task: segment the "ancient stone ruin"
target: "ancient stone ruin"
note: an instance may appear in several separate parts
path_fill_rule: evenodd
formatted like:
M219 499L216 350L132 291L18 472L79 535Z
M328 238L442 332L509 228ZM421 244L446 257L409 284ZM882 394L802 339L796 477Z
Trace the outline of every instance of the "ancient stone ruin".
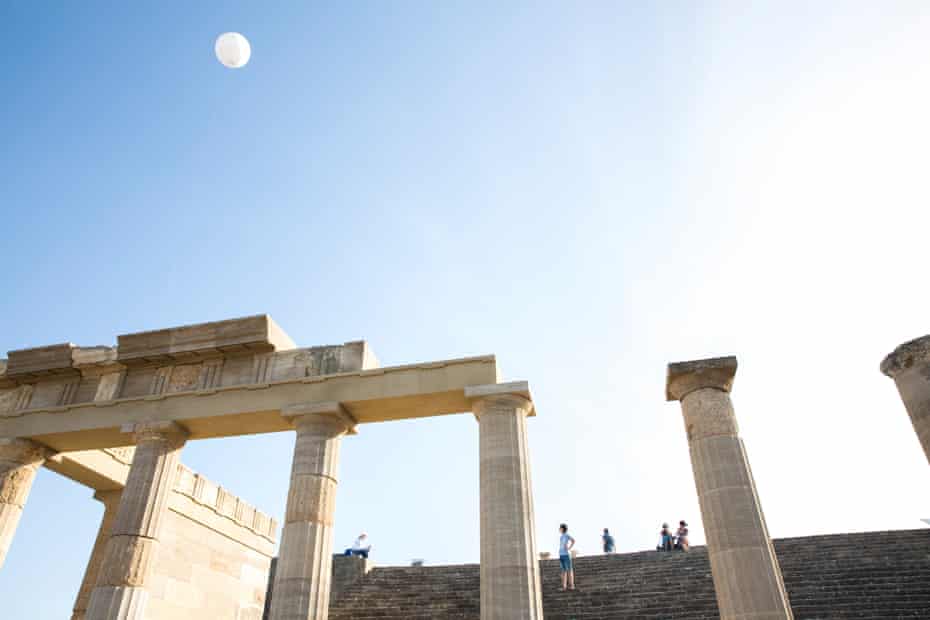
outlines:
M535 541L532 487L528 463L527 420L536 413L527 382L501 382L493 355L382 368L365 341L301 349L266 315L245 318L118 336L116 347L57 345L14 351L0 363L0 568L10 547L38 467L43 466L91 488L106 510L71 615L73 620L228 618L232 620L419 619L529 620L583 618L667 618L918 617L930 607L930 537L927 530L771 540L729 395L738 365L733 357L669 364L666 397L681 404L708 546L685 554L630 554L578 559L577 569L587 585L583 593L559 594L557 560L538 560ZM363 558L333 558L332 533L340 441L366 423L469 412L476 416L479 436L481 565L373 569ZM191 440L283 431L296 431L292 471L278 558L273 559L280 524L180 463L181 448ZM883 362L882 371L894 378L921 442L930 460L930 336L902 345ZM685 588L691 593L686 603L663 599L660 593Z

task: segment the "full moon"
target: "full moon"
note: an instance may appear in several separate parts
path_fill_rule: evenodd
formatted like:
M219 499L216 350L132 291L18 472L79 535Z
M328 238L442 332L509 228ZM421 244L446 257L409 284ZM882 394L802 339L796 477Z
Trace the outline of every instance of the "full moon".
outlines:
M227 32L218 37L215 44L215 52L218 60L225 66L229 68L241 68L247 64L251 55L251 48L249 42L242 34L235 32Z

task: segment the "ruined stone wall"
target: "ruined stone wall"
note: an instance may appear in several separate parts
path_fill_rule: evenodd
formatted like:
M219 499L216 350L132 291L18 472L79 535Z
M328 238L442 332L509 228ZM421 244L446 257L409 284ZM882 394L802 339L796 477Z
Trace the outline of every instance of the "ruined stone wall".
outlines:
M167 517L157 558L154 567L146 620L202 620L206 618L220 620L261 620L271 560L270 556L175 511L170 511Z
M277 526L274 520L214 483L182 465L162 534L160 547L154 566L147 620L199 620L203 619L258 620L262 615Z

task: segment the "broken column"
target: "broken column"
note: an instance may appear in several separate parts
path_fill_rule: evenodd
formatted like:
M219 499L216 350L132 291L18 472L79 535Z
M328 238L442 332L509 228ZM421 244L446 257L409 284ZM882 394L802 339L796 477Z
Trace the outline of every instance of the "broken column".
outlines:
M667 401L677 400L681 403L716 594L721 619L788 619L793 617L784 586L781 571L770 539L743 442L739 436L737 423L729 394L737 367L735 356L669 364L667 380Z
M927 459L930 461L930 336L926 336L901 344L881 362L881 371L894 380L902 400Z

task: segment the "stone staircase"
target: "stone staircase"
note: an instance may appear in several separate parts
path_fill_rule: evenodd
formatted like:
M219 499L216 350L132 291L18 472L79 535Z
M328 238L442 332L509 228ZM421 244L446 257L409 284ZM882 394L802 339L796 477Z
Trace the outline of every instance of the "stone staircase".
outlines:
M831 535L775 540L775 545L796 619L853 618L930 618L930 529ZM543 605L546 620L645 619L710 619L719 617L706 549L699 546L688 553L659 553L655 551L576 558L577 592L559 592L558 560L542 561ZM376 568L346 590L331 606L329 620L479 620L479 570L477 565Z

